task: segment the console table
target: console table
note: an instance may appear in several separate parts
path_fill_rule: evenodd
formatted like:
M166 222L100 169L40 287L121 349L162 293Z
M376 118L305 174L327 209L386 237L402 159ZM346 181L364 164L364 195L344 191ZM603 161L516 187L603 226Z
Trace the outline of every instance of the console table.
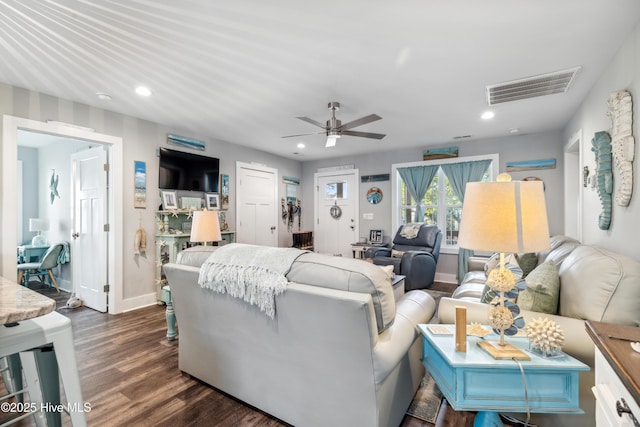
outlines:
M177 255L182 250L191 245L190 238L191 217L192 213L188 211L181 210L179 211L156 211L157 232L155 236L156 242L156 297L158 304L168 304L170 296L170 289L163 289L166 285L164 274L162 270L162 264L176 261ZM235 231L223 230L221 234L223 244L235 243Z
M511 338L508 342L530 354L530 361L496 360L476 344L483 338L467 335L467 352L455 352L455 325L419 325L423 338L423 363L432 375L442 393L453 408L458 411L480 411L476 418L474 425L494 425L498 422L497 411L541 413L584 413L579 407L579 371L589 371L588 366L568 355L547 359L528 352L528 340L524 338ZM435 334L428 327L448 328L451 334ZM526 379L528 402L525 398L525 390L523 379ZM498 338L495 334L486 337Z

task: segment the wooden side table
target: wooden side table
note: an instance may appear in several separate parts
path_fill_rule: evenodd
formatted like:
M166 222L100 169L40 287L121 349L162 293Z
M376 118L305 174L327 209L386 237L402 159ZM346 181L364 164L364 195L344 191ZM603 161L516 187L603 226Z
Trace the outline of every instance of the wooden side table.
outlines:
M364 253L370 248L374 247L383 248L387 248L389 244L382 244L362 243L351 243L353 258L357 258L362 259L364 258Z
M423 363L432 375L441 391L453 408L458 411L479 411L474 425L494 425L498 411L541 413L584 413L579 407L579 371L589 371L588 366L568 355L557 358L542 358L528 351L528 342L526 338L511 338L508 342L525 351L532 357L530 361L496 360L476 345L483 338L467 335L467 352L455 352L454 325L419 325L423 338ZM450 329L451 334L436 335L429 329L434 327Z

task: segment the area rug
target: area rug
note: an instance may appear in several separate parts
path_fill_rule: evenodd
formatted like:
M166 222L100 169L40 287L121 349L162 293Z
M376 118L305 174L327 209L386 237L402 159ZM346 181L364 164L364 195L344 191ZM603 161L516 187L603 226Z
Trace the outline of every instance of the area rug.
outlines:
M430 373L426 371L424 376L413 400L406 413L410 416L417 418L428 423L435 424L443 396Z
M449 297L451 296L451 292L441 291L428 289L424 289L424 291L430 294L434 299L437 307L437 305L441 297Z

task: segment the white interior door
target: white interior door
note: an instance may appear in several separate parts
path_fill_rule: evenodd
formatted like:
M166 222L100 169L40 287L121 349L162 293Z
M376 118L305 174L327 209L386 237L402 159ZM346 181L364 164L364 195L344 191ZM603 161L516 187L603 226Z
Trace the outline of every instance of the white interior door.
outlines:
M346 171L328 172L315 174L316 191L314 245L315 251L322 253L340 256L352 256L351 244L358 241L357 237L359 232L358 217L359 208L358 189L358 169Z
M87 307L103 312L107 310L107 293L104 286L108 283L107 276L107 234L105 230L107 205L106 190L106 154L104 147L100 146L76 153L71 156L73 187L74 192L72 212L73 213L72 246L71 254L74 258L72 273L73 286L77 295Z
M278 245L277 218L277 170L263 166L237 162L236 169L237 186L236 197L236 242L245 243L274 247Z

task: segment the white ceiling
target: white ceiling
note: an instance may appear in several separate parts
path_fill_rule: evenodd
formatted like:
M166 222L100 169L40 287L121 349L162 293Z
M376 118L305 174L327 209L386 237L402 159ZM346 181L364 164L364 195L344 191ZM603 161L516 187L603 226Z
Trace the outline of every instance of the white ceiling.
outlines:
M0 82L14 85L176 127L185 136L234 142L303 161L416 146L422 147L451 144L457 135L472 135L473 140L506 136L513 127L524 133L561 130L640 18L639 0L406 0L402 1L202 0L44 0L40 1L0 0ZM487 109L484 86L575 67L582 67L569 92L493 106L496 116L492 121L481 121L480 114ZM326 103L337 100L343 105L337 115L344 123L375 112L384 119L353 129L388 134L382 141L344 136L334 148L324 148L324 135L283 139L283 135L315 132L319 129L294 117L307 116L322 123L331 116ZM134 88L141 83L150 87L154 94L147 99L135 95ZM109 93L112 101L99 101L96 92ZM307 143L304 149L295 148L298 141Z

